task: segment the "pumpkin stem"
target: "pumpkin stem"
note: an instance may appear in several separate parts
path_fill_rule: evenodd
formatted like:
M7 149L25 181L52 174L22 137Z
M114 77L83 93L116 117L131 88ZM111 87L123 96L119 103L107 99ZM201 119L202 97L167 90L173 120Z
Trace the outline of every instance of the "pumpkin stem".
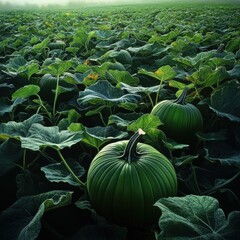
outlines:
M174 102L175 103L182 104L180 105L185 105L186 104L185 99L186 101L187 92L187 88L184 88L183 92L181 94Z
M127 160L129 164L132 162L135 157L136 159L137 154L136 150L137 144L141 136L145 134L145 133L141 128L136 132L135 133L129 140L122 156L123 158Z

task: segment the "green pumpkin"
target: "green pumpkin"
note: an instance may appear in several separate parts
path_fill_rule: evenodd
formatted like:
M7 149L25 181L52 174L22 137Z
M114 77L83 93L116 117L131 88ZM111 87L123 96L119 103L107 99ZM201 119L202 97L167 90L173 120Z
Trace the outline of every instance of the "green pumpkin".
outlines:
M48 44L48 46L51 50L54 49L63 49L66 45L64 41L60 40L56 40L55 42L52 42Z
M179 142L186 143L191 143L195 138L195 133L198 131L202 131L203 125L203 119L201 113L196 106L192 105L194 104L186 103L185 101L187 93L187 89L184 90L177 100L164 100L155 105L152 110L151 114L155 115L159 117L163 124L162 129L168 137L173 139Z
M57 81L57 77L54 76L50 74L46 74L44 75L43 75L39 82L40 92L40 94L41 98L51 104L53 103L54 99L54 94L55 96L54 90L56 89ZM66 92L61 94L61 97L62 101L66 101L70 100L74 96L76 88L75 86L66 82L61 78L59 80L59 86L71 89L70 88L72 89L72 91Z
M175 196L177 192L177 180L174 168L168 159L162 154L154 148L149 145L142 143L138 143L139 138L144 132L140 129L134 134L129 141L124 140L109 144L102 149L94 158L89 168L87 178L87 189L90 200L96 211L101 215L118 224L129 227L143 227L156 223L161 214L158 209L153 206L157 200L164 197Z
M105 61L115 61L121 63L123 65L131 65L132 63L132 58L131 54L127 51L123 49L119 51L114 50L110 50L107 52L101 57L100 56L100 60Z
M126 71L125 67L120 63L118 62L113 62L115 63L110 63L109 69L112 70Z

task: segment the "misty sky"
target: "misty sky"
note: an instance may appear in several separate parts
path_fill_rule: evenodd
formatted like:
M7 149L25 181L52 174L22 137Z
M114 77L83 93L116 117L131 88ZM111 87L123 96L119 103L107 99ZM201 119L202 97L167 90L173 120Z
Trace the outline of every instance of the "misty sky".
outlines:
M6 3L7 2L13 4L26 4L26 3L42 5L51 4L59 4L63 5L69 2L71 0L21 0L23 1L15 0L0 0L0 2ZM117 2L121 3L121 0L91 0L90 2L93 3L93 2L97 2L112 3ZM79 0L76 0L73 2L77 2L81 3L83 1ZM123 0L122 0L123 2L127 2ZM131 0L131 2L133 1L135 0ZM87 0L86 2L88 2Z

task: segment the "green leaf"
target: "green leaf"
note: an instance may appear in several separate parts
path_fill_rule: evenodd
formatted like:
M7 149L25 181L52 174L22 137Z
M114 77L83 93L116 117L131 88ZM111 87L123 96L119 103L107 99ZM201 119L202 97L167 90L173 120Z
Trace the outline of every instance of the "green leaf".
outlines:
M240 77L240 64L236 64L232 70L228 71L228 73L232 79L239 79Z
M20 160L22 159L23 152L22 151L21 146L12 140L10 139L9 139L4 142L0 144L0 176L4 175L5 174L16 166L15 163Z
M80 92L78 100L79 105L84 108L86 106L99 104L97 105L103 105L107 107L116 106L117 106L122 103L136 103L140 100L141 96L136 94L125 94L123 90L117 88L111 85L108 81L101 80L87 88L82 92Z
M39 180L39 178L28 170L24 170L16 176L16 185L18 189L16 194L17 198L20 198L26 196L35 195L40 193L40 189L41 183Z
M116 83L126 83L130 85L137 85L139 83L139 79L135 77L134 77L127 71L112 70L108 70L107 73L107 77L108 77L112 80L116 81Z
M218 200L209 196L204 196L188 195L184 197L172 197L160 199L155 205L161 210L162 214L159 221L159 226L161 231L157 236L158 240L170 240L204 239L208 240L217 239L235 239L240 233L239 225L240 223L240 212L238 211L231 212L226 220L225 214L221 208L220 210Z
M145 114L141 116L137 119L137 120L130 124L127 129L129 130L127 131L132 131L136 132L140 127L146 134L152 129L156 129L161 125L162 125L161 121L160 121L159 117L155 116L151 114Z
M225 143L221 142L214 141L206 146L205 151L206 151L206 155L205 158L210 161L213 162L220 161L221 164L225 166L229 166L240 167L240 151L231 147L231 146Z
M90 127L92 128L86 127L85 130L86 128L86 133L93 137L98 139L102 141L108 140L121 139L127 137L128 134L126 132L120 131L112 126L108 126L104 127L97 126L95 127Z
M39 91L40 93L40 87L36 85L27 85L15 91L12 95L12 100L16 100L18 98L27 98L31 96L36 95Z
M67 183L73 186L79 186L79 184L72 176L67 170L64 164L62 162L60 163L56 163L45 166L40 169L45 173L45 177L51 182L62 182ZM77 177L79 178L83 176L85 172L84 168L76 161L67 161L68 164Z
M58 61L60 62L56 62L49 65L45 68L41 70L41 73L44 74L51 74L55 76L60 76L70 68L74 65L73 64L71 61Z
M29 118L22 122L8 121L10 122L0 124L0 139L14 138L25 137L27 136L32 125L36 123L43 123L43 118L42 116L38 114L34 114Z
M176 158L175 161L175 165L177 166L181 166L191 163L200 156L198 155L184 155L186 156Z
M3 211L0 216L0 239L4 240L13 239L20 240L27 239L31 239L33 240L37 238L40 232L41 228L41 219L45 212L61 207L71 204L72 192L69 191L55 190L46 193L42 193L38 195L33 196L29 196L23 197L18 200L9 208Z
M132 112L134 113L120 113L115 115L111 115L109 118L108 123L108 125L115 124L117 125L115 126L121 127L125 127L129 126L132 122L139 118L142 114L143 113L138 113Z
M240 40L239 38L234 38L232 39L228 42L226 46L226 50L230 52L234 52L238 50L239 50Z
M160 67L157 71L153 72L149 72L144 69L139 70L138 73L146 75L157 79L161 81L165 81L170 80L175 76L176 76L176 73L171 66L167 65L165 66Z
M197 132L196 135L201 141L222 141L227 139L227 131L226 129L222 129L218 132L211 132L205 133L201 132Z
M120 131L112 126L100 127L100 126L88 128L89 127L85 127L81 124L76 123L70 125L69 129L73 131L83 131L83 137L82 141L89 145L94 147L97 149L104 143L111 140L117 139L121 139L127 137L127 133L122 131Z
M11 102L6 99L6 101L5 101L2 99L0 99L0 116L2 116L6 113L10 113L13 112L16 107L21 104L25 101L27 100L25 99L18 99L20 98L16 99L15 101Z
M159 85L150 87L137 86L135 87L136 86L131 86L125 83L121 83L121 89L127 90L130 93L146 93L151 94L149 93L154 93L158 92L159 88Z
M228 72L227 72L225 67L220 67L213 70L212 70L210 66L202 66L204 67L200 67L200 69L192 74L191 76L187 76L187 79L194 83L199 85L203 87L208 87L213 86L220 83L224 80L228 78L229 76Z
M216 54L215 53L214 51L209 51L207 52L202 52L198 53L195 57L186 57L174 58L174 60L180 62L180 63L184 63L185 65L197 68L203 63L205 62Z
M31 63L33 64L29 64L26 69L25 71L26 75L27 73L28 79L29 80L33 74L38 73L39 69L39 67L38 63Z
M50 38L48 37L46 38L41 42L33 46L33 50L37 52L39 52L43 49L47 47L50 41Z
M20 136L21 145L22 143L22 148L26 148L31 150L36 151L40 150L40 148L49 147L53 148L57 150L62 149L66 147L70 147L75 144L81 141L82 140L82 136L81 132L73 132L68 130L60 131L59 132L59 127L55 126L50 127L46 127L40 124L36 123L37 124L34 124L30 127L28 135L25 137Z
M221 117L225 117L232 121L236 122L240 122L240 100L239 102L240 96L240 84L237 80L233 80L229 82L228 82L221 88L214 92L211 96L210 103L210 107L217 115Z
M167 139L163 141L165 146L169 151L178 150L184 149L189 147L190 146L186 144L182 144L178 143L175 141L171 139Z

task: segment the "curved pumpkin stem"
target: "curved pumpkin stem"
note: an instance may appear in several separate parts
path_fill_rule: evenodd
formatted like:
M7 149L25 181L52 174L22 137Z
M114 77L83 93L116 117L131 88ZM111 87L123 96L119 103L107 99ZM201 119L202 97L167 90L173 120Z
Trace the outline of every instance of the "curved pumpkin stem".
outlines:
M183 92L182 93L174 102L175 103L182 104L180 105L185 105L186 104L185 100L187 95L187 88L184 88Z
M129 165L137 155L136 149L137 145L138 142L141 136L145 134L145 133L142 129L138 129L137 133L136 131L135 133L129 140L122 156L122 158L126 159L128 161Z

